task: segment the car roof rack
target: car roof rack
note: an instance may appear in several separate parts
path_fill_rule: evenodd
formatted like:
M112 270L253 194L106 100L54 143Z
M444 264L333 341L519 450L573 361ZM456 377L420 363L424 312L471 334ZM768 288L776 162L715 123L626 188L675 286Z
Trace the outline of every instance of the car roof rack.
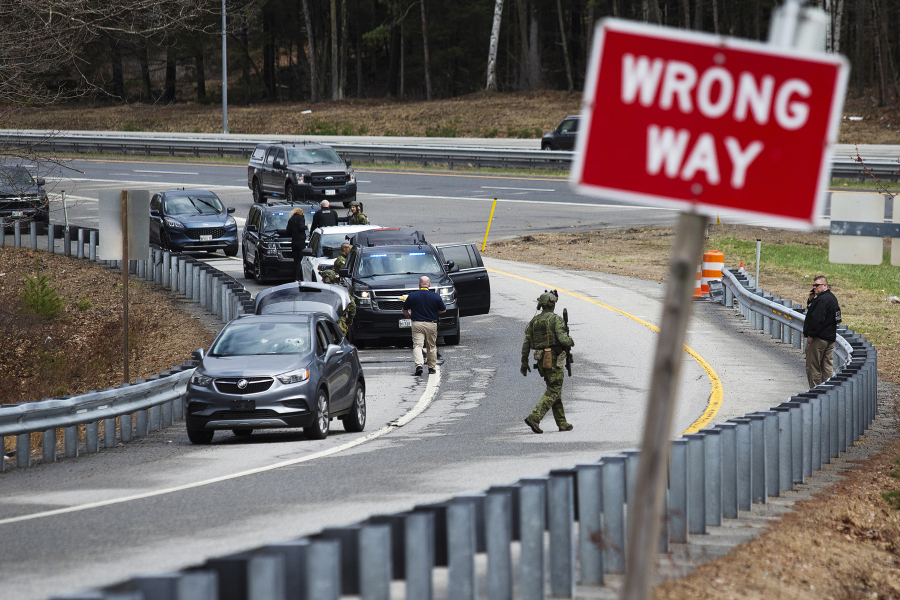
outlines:
M423 233L417 230L406 228L383 228L362 231L353 234L349 241L353 245L369 247L392 245L422 245L427 243Z

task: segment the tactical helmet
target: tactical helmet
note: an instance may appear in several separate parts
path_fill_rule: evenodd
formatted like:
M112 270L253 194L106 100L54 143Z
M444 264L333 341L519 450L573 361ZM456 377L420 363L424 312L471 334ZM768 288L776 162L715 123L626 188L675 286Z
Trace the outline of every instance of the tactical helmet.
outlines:
M336 283L339 279L338 275L333 269L329 269L320 272L320 276L323 283Z
M552 292L546 292L537 299L539 309L540 308L553 308L558 300L558 296Z
M357 200L355 200L350 202L349 207L356 207L359 209L361 205L360 204Z

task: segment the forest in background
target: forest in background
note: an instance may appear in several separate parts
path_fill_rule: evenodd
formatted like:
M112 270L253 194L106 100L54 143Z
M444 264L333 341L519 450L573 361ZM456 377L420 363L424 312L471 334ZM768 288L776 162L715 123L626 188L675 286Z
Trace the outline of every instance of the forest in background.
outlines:
M511 92L547 90L581 91L595 22L609 16L764 41L775 2L767 0L423 0L226 0L226 18L229 104L246 105L259 102L336 100L346 98L391 98L399 101L449 98L484 90ZM19 105L91 95L94 99L144 103L221 102L222 54L222 5L214 0L124 0L115 10L101 9L99 0L63 0L54 4L22 0L28 19L9 10L0 11L0 20L29 38L43 39L34 27L42 23L51 37L64 41L67 54L54 63L22 62L23 49L9 41L0 43L0 71L32 69L33 93ZM826 49L846 55L852 64L850 96L869 97L875 106L894 106L900 97L898 74L900 43L889 34L900 25L900 0L826 0L820 5L831 17ZM83 28L71 33L53 23L66 23L66 13L86 15Z

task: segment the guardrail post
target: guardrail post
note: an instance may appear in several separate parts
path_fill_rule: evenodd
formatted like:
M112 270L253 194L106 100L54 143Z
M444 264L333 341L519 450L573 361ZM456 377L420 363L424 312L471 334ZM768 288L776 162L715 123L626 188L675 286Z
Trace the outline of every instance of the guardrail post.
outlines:
M166 427L172 425L174 421L173 409L173 405L177 400L171 400L173 401L166 402L160 405L161 415L161 423L162 427Z
M77 234L77 250L76 257L81 260L85 259L84 258L84 229L79 228Z
M79 455L78 440L78 425L73 426L64 427L64 436L65 458L74 458Z
M551 471L548 490L549 504L549 522L550 592L553 597L571 598L574 594L575 586L575 542L573 534L573 528L575 513L574 481L571 472Z
M18 248L21 247L21 222L17 220L13 224L13 229L14 233L13 235L14 243L14 247ZM4 227L4 236L5 234L5 225Z
M704 434L688 434L683 436L688 442L688 516L689 534L706 534L706 474L704 448Z
M474 501L469 498L455 498L449 502L447 509L447 523L449 595L449 600L476 600L477 594L475 563L476 547L475 514L476 510Z
M30 433L25 433L16 435L16 464L18 468L25 468L31 466L31 437Z
M195 263L191 267L191 272L192 290L190 296L192 301L196 303L200 301L200 265Z
M770 318L771 324L770 322L771 335L772 339L782 339L782 323L773 317ZM773 296L771 299L773 303L781 304L782 298L779 296Z
M228 289L227 285L224 281L220 280L219 295L219 303L218 318L224 323L228 323L227 314L228 298L227 293Z
M512 498L509 492L489 492L485 500L485 519L487 566L487 589L489 598L499 600L512 600L513 594L512 563L511 554L512 532Z
M577 488L579 513L579 561L580 567L578 583L582 585L603 585L604 581L603 566L603 555L598 544L602 535L602 524L601 520L602 504L601 465L594 463L576 465Z
M37 223L33 221L29 225L30 241L30 248L33 250L37 250Z
M133 441L133 432L132 423L133 419L132 414L124 414L119 417L120 423L120 438L123 443Z
M414 512L406 515L404 529L405 567L406 597L424 600L433 600L433 585L432 580L435 563L435 514L430 512Z
M790 344L793 330L790 325L786 324L782 326L782 331L781 342L784 344ZM791 309L793 304L791 300L782 299L781 303L785 308L786 311Z
M390 600L390 586L392 575L391 526L387 524L368 524L361 527L359 534L359 579L360 593L362 600Z
M814 389L819 395L821 406L821 422L820 445L821 464L830 464L831 460L831 445L830 438L832 415L831 398L823 386L818 386Z
M179 255L177 258L178 282L177 293L187 296L186 290L187 264L186 257Z
M751 461L751 472L750 485L752 502L756 504L767 504L767 480L766 439L765 416L758 414L745 415L750 421Z
M50 254L54 253L55 247L56 225L48 222L47 227L47 235L48 243L47 250Z
M792 347L798 350L802 348L803 339L802 328L802 324L798 323L801 329L792 331ZM792 308L795 312L801 310L805 307L798 303L794 303Z
M99 452L99 421L93 421L85 424L85 439L86 443L85 448L87 454Z
M64 227L63 232L63 255L67 257L71 256L71 231L66 227Z
M160 282L163 287L168 288L170 287L171 275L171 269L170 252L164 249L161 253L162 268L161 269Z
M804 479L803 467L804 457L804 425L803 404L795 401L789 401L780 405L790 411L791 437L791 475L793 483L803 483Z
M737 462L737 437L736 433L737 423L721 423L714 426L720 431L722 453L721 458L722 518L738 518L737 474L738 470Z
M103 447L108 448L115 447L116 443L116 418L108 418L103 420Z
M778 455L778 486L779 492L789 491L793 491L793 439L792 422L790 408L780 406L772 409L777 415Z
M738 511L750 511L752 507L753 496L751 483L753 475L753 459L751 429L751 421L748 417L730 419L736 426L735 432L736 456L737 465L736 470L737 502Z
M138 260L136 267L137 272L136 273L137 277L142 279L146 279L146 268L147 260Z
M160 431L162 423L161 422L161 410L159 405L149 407L148 411L149 425L149 431Z
M672 542L679 543L688 543L688 537L688 451L688 440L681 438L671 440L670 447L669 470L669 489L667 515L669 537Z
M839 416L843 413L839 413L839 391L838 387L832 385L828 385L829 390L825 393L828 399L830 413L829 414L829 450L830 458L837 458L839 455L839 441L838 437L839 429Z
M768 496L777 497L780 495L779 488L779 440L778 415L773 411L758 411L758 413L764 417L765 435L766 484L766 491Z
M602 494L605 525L604 538L605 545L603 561L605 573L625 573L625 523L624 516L625 494L625 463L626 457L622 455L612 455L602 459L601 464Z
M723 500L723 488L722 484L723 472L723 459L722 432L717 428L704 429L699 432L704 435L703 443L705 474L705 518L707 526L721 526L723 510L722 506Z
M520 479L520 532L521 542L520 565L520 592L523 600L544 600L545 596L544 582L545 562L544 532L546 528L547 500L546 498L547 478Z
M56 445L57 445L56 430L57 429L53 428L42 432L42 461L44 464L56 462L57 458ZM0 448L0 454L2 454L2 448ZM2 462L2 456L0 456L0 462Z
M98 231L92 230L89 233L89 258L91 262L97 262L98 233Z
M839 454L846 451L848 446L847 441L846 418L848 406L847 401L847 395L848 387L846 383L848 378L842 375L836 375L830 380L835 386L835 390L837 394L837 432L836 441Z
M211 301L210 312L220 318L221 318L221 295L222 297L221 287L222 283L220 274L215 274L212 279L211 284Z
M134 413L135 417L135 431L134 433L135 437L142 437L148 435L149 431L149 419L148 410L144 409L145 410L139 410Z

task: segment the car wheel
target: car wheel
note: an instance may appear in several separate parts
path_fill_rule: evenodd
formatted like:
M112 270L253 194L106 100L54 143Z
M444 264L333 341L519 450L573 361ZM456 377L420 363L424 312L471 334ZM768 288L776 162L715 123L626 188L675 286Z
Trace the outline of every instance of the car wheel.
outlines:
M542 143L541 150L552 150L552 147L550 143L548 142Z
M366 410L365 389L361 380L357 384L353 404L349 413L344 417L343 422L345 430L349 432L361 432L365 428L366 420Z
M263 280L263 273L262 266L260 260L258 252L253 266L253 278L260 284Z
M317 395L314 419L314 422L304 430L308 439L317 440L325 439L329 433L330 423L329 405L327 393L324 389L320 389Z
M445 345L449 345L454 346L460 344L461 334L459 326L458 326L455 334L451 335L445 335L444 338Z
M242 254L242 261L243 267L244 277L248 279L252 278L255 276L252 265L251 267L246 261L246 255Z
M232 431L235 436L240 437L247 437L251 435L253 431L253 429L233 429Z
M238 248L236 244L235 246L231 247L226 247L224 250L224 254L228 257L235 257L238 252Z
M205 445L210 444L214 436L215 431L213 430L201 429L192 427L189 421L186 421L186 428L188 437L191 442L196 445Z
M266 203L266 199L262 192L260 184L258 179L254 180L253 187L253 197L254 203Z

